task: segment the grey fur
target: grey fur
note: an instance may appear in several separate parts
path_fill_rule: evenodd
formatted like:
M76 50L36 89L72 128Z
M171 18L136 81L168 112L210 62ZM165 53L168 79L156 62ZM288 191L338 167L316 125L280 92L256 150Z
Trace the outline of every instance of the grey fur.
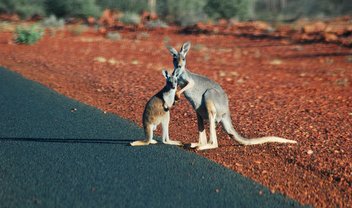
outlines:
M183 91L186 98L190 103L197 114L199 135L199 142L191 145L201 150L216 148L218 147L217 136L216 138L215 127L216 123L221 122L224 129L230 136L231 138L244 145L249 145L260 144L269 142L290 143L298 143L295 141L273 136L260 138L248 139L237 133L232 124L229 106L228 96L219 84L204 76L190 72L186 67L186 57L191 45L189 41L183 44L179 53L175 54L176 49L169 47L168 48L171 54L173 54L173 60L174 68L173 75L178 76L178 84L181 89L178 93L178 97ZM207 142L204 126L204 120L209 120L210 124L210 138Z

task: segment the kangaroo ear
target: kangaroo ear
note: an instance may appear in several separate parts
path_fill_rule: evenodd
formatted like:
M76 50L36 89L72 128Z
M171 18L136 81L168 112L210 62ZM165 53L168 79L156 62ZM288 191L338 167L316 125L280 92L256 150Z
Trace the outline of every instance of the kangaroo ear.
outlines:
M167 72L164 68L164 70L162 70L162 73L165 78L168 78L169 77L168 70Z
M180 53L181 53L185 56L186 56L191 46L191 44L188 40L188 42L185 42L181 48Z
M171 54L172 56L177 57L178 55L178 53L176 49L170 46L167 46L167 48Z

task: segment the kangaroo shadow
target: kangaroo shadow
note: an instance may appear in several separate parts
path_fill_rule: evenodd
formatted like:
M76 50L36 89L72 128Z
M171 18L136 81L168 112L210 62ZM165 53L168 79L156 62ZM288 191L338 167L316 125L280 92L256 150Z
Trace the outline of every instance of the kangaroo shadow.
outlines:
M135 140L131 140L111 139L82 139L62 138L64 139L58 138L0 138L0 142L5 141L12 141L17 142L15 141L24 142L31 142L50 143L65 143L76 144L83 143L102 144L117 144L122 145L129 146L130 142L136 141Z

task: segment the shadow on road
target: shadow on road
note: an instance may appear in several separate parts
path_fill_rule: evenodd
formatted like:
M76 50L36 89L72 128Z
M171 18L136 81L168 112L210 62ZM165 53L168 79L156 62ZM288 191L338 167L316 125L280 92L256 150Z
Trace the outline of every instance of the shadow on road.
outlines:
M5 141L15 141L30 142L34 142L53 143L86 143L105 144L120 144L124 145L129 146L129 143L134 141L136 140L129 140L101 139L70 139L48 138L0 138L0 142Z

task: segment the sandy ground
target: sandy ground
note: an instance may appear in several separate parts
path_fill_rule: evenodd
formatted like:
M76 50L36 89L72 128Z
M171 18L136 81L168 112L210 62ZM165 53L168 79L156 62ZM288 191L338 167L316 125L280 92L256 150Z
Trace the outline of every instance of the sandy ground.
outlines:
M142 126L141 117L145 103L153 95L165 84L160 70L164 68L172 69L172 59L164 45L172 45L179 48L184 41L192 41L192 46L187 59L187 66L193 72L205 75L219 83L229 95L233 124L237 131L244 136L251 137L274 135L299 141L297 145L269 144L250 146L242 146L232 141L219 127L218 136L220 147L215 150L195 152L248 177L270 188L272 192L280 192L302 203L320 207L351 207L352 201L352 75L352 49L330 44L315 43L303 45L284 40L253 39L216 35L182 35L171 31L130 32L121 30L122 40L112 41L90 33L78 36L59 33L54 37L46 37L36 45L26 46L13 44L11 33L0 33L0 64L20 73L28 78L39 82L67 96L131 120ZM186 143L195 142L198 138L195 113L184 97L171 112L170 137Z

